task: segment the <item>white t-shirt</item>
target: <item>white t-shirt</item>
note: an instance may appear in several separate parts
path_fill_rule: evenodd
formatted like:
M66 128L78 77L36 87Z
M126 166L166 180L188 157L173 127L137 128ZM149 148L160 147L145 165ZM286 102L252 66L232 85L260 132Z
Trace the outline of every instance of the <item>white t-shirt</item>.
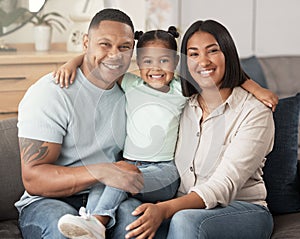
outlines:
M125 98L123 92L117 84L110 90L103 90L97 87L87 80L78 67L75 83L69 89L61 88L55 84L51 73L46 75L29 88L19 106L18 125L18 136L43 141L61 144L61 153L55 164L73 167L104 162L113 162L117 160L124 145L126 121L125 106ZM19 209L35 200L41 199L38 197L33 197L26 193L16 205Z
M180 82L176 79L173 79L170 83L170 89L168 93L161 92L152 88L145 84L141 78L128 72L124 77L121 86L125 93L126 99L127 129L123 156L128 159L141 161L160 162L173 160L174 156L175 147L177 139L180 116L187 100L182 94Z

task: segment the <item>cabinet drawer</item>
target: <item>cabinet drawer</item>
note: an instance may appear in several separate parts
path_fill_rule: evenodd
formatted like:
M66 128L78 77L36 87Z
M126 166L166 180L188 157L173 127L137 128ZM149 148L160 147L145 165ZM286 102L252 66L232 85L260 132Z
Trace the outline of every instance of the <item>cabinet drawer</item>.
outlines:
M17 113L19 103L23 97L26 91L8 91L6 92L0 92L0 112L1 114L6 113L4 114L11 113Z
M34 49L34 45L30 44L25 46L23 44L18 46L18 51L0 54L0 119L18 116L17 115L18 105L28 88L39 79L46 74L50 73L66 62L68 60L78 55L78 53L69 53L64 50L66 46L62 45L61 46L52 51L46 52L38 52L30 50Z
M14 65L1 65L0 68L0 92L7 91L14 91L27 90L29 86L33 84L35 82L42 76L55 70L56 68L56 64L37 64L27 65L18 64Z
M17 113L3 114L0 113L0 120L4 119L13 118L17 117Z

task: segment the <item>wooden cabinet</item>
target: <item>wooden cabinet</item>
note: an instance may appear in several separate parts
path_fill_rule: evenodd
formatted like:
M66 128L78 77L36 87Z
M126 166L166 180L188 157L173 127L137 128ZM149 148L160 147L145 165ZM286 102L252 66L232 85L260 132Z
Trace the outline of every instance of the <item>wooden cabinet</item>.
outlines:
M19 102L20 102L28 88L42 76L53 71L70 59L80 54L81 53L71 53L64 50L58 50L46 52L26 51L23 50L15 52L0 52L0 120L6 118L17 116ZM139 71L134 56L128 71L139 75Z
M6 53L0 53L0 119L12 117L17 115L18 107L19 102L23 97L27 89L42 76L53 71L65 62L78 54L79 53L71 53L63 51L44 52L26 51Z

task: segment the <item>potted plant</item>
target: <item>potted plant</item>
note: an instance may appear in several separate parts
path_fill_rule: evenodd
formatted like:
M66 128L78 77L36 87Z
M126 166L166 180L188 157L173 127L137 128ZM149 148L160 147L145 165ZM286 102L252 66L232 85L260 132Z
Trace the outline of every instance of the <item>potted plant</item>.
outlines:
M41 13L34 14L32 13L33 17L30 21L34 26L35 50L40 51L46 51L50 49L52 33L52 29L55 28L60 32L67 29L63 23L63 20L66 20L62 15L56 12L43 13L39 12Z

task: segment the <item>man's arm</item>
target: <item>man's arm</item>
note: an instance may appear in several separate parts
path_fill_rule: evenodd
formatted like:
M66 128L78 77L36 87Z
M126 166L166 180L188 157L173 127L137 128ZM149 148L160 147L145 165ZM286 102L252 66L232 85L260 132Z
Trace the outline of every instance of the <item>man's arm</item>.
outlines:
M133 193L139 192L143 186L143 179L141 174L138 170L131 167L127 169L123 165L122 169L113 163L102 163L86 166L71 167L54 165L60 154L61 148L61 144L52 143L20 137L19 142L21 155L22 175L23 182L26 190L29 194L50 197L64 197L69 196L81 191L98 182Z

